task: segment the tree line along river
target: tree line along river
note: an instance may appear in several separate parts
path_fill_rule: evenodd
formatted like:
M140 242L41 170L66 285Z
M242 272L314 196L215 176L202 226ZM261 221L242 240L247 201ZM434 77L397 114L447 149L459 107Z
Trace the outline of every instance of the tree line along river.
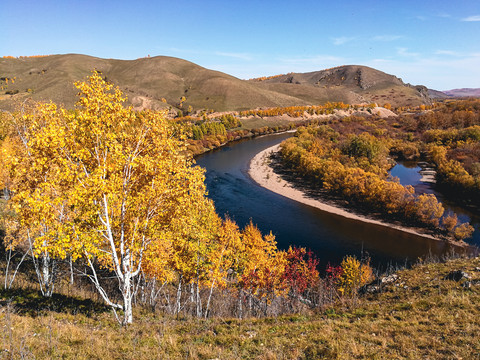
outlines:
M313 250L320 260L320 266L324 267L328 264L338 264L345 255L370 256L372 265L384 270L391 265L401 265L431 255L440 257L455 249L447 243L422 237L395 229L345 218L337 215L325 212L274 193L257 185L248 175L249 163L254 156L261 151L276 144L293 135L290 132L237 141L199 156L196 160L198 165L206 168L206 183L210 199L214 201L218 214L230 216L242 228L251 220L264 233L272 232L276 237L279 247L285 249L292 245L305 247ZM478 243L478 222L473 242ZM402 169L396 168L397 176L401 175ZM410 177L414 175L406 171Z

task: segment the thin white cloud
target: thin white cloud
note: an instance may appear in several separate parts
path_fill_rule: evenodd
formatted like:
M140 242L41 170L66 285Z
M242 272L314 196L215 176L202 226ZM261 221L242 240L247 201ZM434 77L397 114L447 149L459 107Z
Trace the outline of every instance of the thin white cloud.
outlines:
M480 53L468 53L449 50L448 50L441 49L434 52L435 56L436 55L444 56L443 55L456 58L463 59L473 59L480 58Z
M397 54L404 57L418 57L419 55L418 53L410 52L409 52L407 48L397 48Z
M252 60L252 56L248 54L244 53L240 53L222 52L218 51L214 53L216 54L214 55L228 57L238 59L247 61L251 61Z
M372 38L373 41L376 41L389 42L404 38L400 35L377 35Z
M480 15L475 15L471 16L461 19L462 21L469 22L476 22L480 21Z
M414 17L417 18L415 19L422 21L428 20L427 19L427 17L426 16L418 15Z
M395 60L390 59L386 59L378 58L376 59L374 59L369 62L376 64L392 63Z
M341 36L343 37L332 38L332 41L334 45L342 45L344 44L352 41L355 40L355 37L349 37Z
M459 57L457 56L462 56L462 54L455 51L447 50L438 50L434 52L436 53L434 54L439 55L445 55Z

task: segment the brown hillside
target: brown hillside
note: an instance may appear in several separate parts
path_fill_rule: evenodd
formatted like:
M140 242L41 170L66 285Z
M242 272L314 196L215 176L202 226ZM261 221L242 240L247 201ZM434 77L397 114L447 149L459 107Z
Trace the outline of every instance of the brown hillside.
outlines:
M283 93L287 92L295 96L306 98L313 102L342 101L348 103L357 102L375 102L381 105L388 102L395 106L412 106L429 103L430 99L427 94L427 89L421 86L414 87L408 84L404 84L402 80L394 76L369 67L356 65L347 65L319 71L306 73L292 73L284 75L271 77L261 81L253 81L266 89Z
M455 89L444 91L442 92L451 97L480 97L480 88L463 88L459 89Z
M235 110L249 109L261 106L288 106L306 103L305 101L288 95L274 92L257 87L247 82L223 73L206 69L190 62L175 58L163 56L133 60L102 59L83 55L71 54L67 55L54 55L40 58L0 59L0 73L3 78L16 78L15 83L9 84L7 90L0 91L0 108L12 109L14 102L20 102L29 97L39 101L51 100L73 108L76 92L72 82L88 77L93 69L101 71L108 80L118 85L128 97L129 102L139 109L147 108L160 109L169 105L177 106L182 96L186 97L185 108L191 105L194 109ZM19 91L14 96L6 93ZM162 98L166 99L168 104L162 103Z
M52 101L63 104L70 108L74 106L76 90L73 85L74 81L84 79L95 69L102 72L107 79L117 85L128 97L128 102L138 109L161 109L169 106L177 107L182 96L186 97L183 108L191 106L196 110L203 109L213 109L217 111L252 109L262 107L268 107L321 104L330 101L342 101L346 103L375 102L382 104L389 102L393 105L416 105L430 101L416 89L405 85L400 79L371 68L356 66L346 66L310 73L282 75L266 81L245 81L217 71L209 70L182 59L161 56L131 60L102 59L84 55L70 54L33 58L0 58L0 78L16 79L14 83L9 82L6 89L0 90L0 108L11 110L17 104L28 98L40 101ZM1 85L5 86L7 81L1 80Z

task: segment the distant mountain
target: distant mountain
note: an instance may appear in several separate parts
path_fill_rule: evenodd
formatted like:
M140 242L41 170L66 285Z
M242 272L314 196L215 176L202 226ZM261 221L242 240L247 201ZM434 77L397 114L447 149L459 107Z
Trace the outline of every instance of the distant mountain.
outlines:
M419 86L415 87L403 83L399 78L368 67L360 66L342 66L331 69L308 73L295 73L257 80L241 80L224 73L207 69L182 59L162 56L132 60L103 59L84 55L69 54L42 57L10 58L0 59L0 78L15 78L15 83L9 83L7 89L0 90L0 108L11 109L18 103L29 97L35 100L47 101L51 100L71 108L76 100L73 81L85 79L94 68L100 71L107 80L117 85L128 97L128 102L138 109L161 109L169 106L177 107L182 96L186 97L183 107L192 106L194 110L205 109L213 109L217 111L251 109L261 107L266 107L320 104L330 101L342 101L346 103L376 102L382 105L388 102L395 106L404 106L417 105L430 102L426 88Z
M449 96L454 97L480 97L480 88L463 88L459 89L456 89L444 91L442 92Z
M446 94L446 93L441 91L430 89L428 89L428 95L433 99L443 99L450 98L451 96Z

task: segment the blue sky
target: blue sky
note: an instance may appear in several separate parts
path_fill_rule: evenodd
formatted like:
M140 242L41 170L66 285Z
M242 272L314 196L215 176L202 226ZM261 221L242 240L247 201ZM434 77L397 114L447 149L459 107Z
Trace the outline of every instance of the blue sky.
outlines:
M147 1L143 0L96 0L0 0L0 37L0 56L78 53L106 58L133 59L146 56L166 55L182 58L208 68L225 72L243 79L281 73L314 71L346 64L367 65L395 75L412 84L422 84L434 89L443 90L465 87L480 87L480 0L395 0L371 1L338 0L334 1L208 0Z

